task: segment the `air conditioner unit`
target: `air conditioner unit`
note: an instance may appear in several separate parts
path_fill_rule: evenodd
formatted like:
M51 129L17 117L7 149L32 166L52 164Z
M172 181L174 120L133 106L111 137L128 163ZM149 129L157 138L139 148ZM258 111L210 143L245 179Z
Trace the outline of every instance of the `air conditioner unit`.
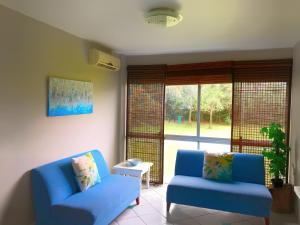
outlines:
M90 49L89 52L89 64L92 65L99 67L105 68L114 71L118 71L120 68L120 59L104 52L96 49Z

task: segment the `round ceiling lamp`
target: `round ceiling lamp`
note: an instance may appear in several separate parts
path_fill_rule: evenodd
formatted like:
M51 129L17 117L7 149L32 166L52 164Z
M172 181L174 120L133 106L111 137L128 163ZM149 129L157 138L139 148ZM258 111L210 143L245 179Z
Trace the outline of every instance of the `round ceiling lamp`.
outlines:
M180 22L181 22L183 18L181 14L177 11L169 8L154 8L156 9L152 9L145 14L145 19L148 24L154 24L163 26L167 27L171 27L176 25Z

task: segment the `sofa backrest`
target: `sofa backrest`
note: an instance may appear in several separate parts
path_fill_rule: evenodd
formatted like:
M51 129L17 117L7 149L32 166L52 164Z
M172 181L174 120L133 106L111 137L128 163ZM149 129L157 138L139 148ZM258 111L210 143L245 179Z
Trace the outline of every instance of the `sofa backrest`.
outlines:
M247 182L250 183L265 184L265 178L264 159L262 155L249 154L241 153L234 153L233 166L232 170L233 181ZM175 175L182 175L189 176L202 177L203 164L204 160L204 152L197 150L178 150L176 160Z
M202 172L204 157L204 153L203 151L189 150L178 150L176 160L175 171L175 175L181 175L198 177L202 177Z
M260 184L265 184L265 176L264 157L261 155L253 154L239 153L235 153L233 163L233 179L236 181L253 183Z
M72 164L72 158L80 156L86 154L87 152L79 154L60 160L41 166L32 170L32 182L35 208L37 212L37 216L44 215L41 217L45 218L49 212L51 206L65 199L75 193L80 191L73 171ZM102 178L108 175L109 173L106 163L101 153L97 150L91 151L97 165L100 177Z

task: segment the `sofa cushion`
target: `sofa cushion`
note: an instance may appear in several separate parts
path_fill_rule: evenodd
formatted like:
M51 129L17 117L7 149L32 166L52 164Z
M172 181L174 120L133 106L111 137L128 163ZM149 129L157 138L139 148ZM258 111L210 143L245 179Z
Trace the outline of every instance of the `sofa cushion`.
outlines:
M85 191L96 184L101 182L101 179L99 175L96 163L91 152L89 152L84 155L74 158L72 158L72 163L73 169L76 175L76 178L81 191Z
M122 205L129 205L133 199L139 196L140 188L140 183L139 179L131 177L125 177L118 175L111 175L106 177L98 184L84 192L76 193L65 200L53 206L53 215L56 219L57 224L87 225L98 224L107 224L114 218L121 212L115 210L120 206L127 208ZM115 216L113 212L118 213Z
M205 152L204 156L203 175L204 178L211 179L227 181L231 181L232 179L232 164L234 155L231 153L222 153L224 154L217 153L213 153Z
M263 185L251 183L239 182L223 182L196 177L176 175L171 181L168 186L167 195L167 202L190 205L209 208L226 211L242 213L257 216L268 216L272 201L271 195L267 188Z

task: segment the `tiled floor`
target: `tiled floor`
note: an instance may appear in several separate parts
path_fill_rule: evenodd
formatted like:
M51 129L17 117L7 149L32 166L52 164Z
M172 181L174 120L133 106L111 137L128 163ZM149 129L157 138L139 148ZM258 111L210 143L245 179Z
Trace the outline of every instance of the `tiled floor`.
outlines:
M255 217L238 214L219 211L201 208L172 204L169 215L166 212L166 205L165 201L166 189L166 185L162 185L164 186L152 187L149 189L143 189L141 195L141 202L139 206L136 206L134 202L129 208L114 221L111 225L187 225L263 225L263 219ZM294 216L292 215L272 214L271 219L271 225L294 225L298 224Z

